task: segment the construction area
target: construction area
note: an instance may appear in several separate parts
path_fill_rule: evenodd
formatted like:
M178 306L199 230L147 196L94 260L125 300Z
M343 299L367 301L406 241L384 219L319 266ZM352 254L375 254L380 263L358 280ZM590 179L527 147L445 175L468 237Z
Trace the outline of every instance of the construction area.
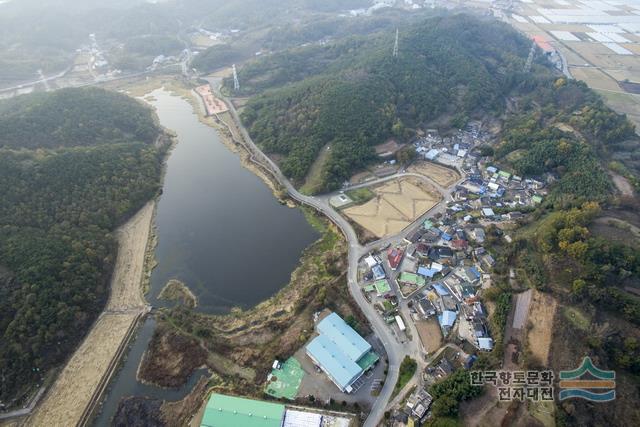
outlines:
M371 188L375 196L364 204L347 208L342 211L347 217L379 238L397 233L402 230L441 201L441 197L436 189L417 178L402 178Z
M216 97L213 93L209 84L195 87L195 91L199 96L202 100L204 104L207 116L212 116L228 111L227 105L221 100Z

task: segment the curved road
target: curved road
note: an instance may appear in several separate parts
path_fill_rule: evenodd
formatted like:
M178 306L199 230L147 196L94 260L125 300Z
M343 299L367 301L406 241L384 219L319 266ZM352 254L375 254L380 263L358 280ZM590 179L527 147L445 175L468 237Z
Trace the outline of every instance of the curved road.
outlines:
M399 365L406 354L422 363L422 349L415 331L411 341L401 344L391 330L364 296L358 284L358 262L367 253L417 229L425 218L434 215L436 211L442 210L445 204L441 202L414 222L399 234L386 237L364 246L360 245L356 234L349 222L331 207L328 201L328 197L315 197L301 194L282 173L277 165L257 147L243 125L233 104L214 87L215 80L210 82L212 89L227 103L230 112L244 140L245 148L252 154L252 160L267 168L274 177L293 199L305 205L312 207L323 214L339 227L349 244L348 259L348 286L351 295L358 304L370 323L373 331L383 344L387 353L388 363L388 373L381 391L373 406L369 415L364 424L365 427L373 427L378 425L383 417L399 375ZM438 190L443 196L445 201L451 200L451 190L446 190L437 185ZM406 175L411 176L416 174L404 173L385 178L380 181ZM380 180L375 180L363 185L373 185Z

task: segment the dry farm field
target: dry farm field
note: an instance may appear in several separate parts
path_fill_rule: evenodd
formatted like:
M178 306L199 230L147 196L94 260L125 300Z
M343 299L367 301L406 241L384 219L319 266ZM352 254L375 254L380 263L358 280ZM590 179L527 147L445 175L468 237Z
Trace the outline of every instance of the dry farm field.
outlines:
M551 296L534 290L529 313L528 322L527 346L532 356L536 363L542 366L547 366L552 338L553 324L557 306L556 300Z
M408 169L408 171L420 174L429 178L442 187L447 188L457 182L460 178L459 173L452 169L426 161L422 161L412 164Z
M375 194L374 198L363 204L342 210L346 216L376 236L381 237L399 232L438 203L441 199L439 193L432 187L415 178L403 178L385 183L371 189Z
M442 333L439 324L435 318L430 318L432 319L416 321L415 324L421 341L425 350L428 354L432 354L440 348L442 344Z

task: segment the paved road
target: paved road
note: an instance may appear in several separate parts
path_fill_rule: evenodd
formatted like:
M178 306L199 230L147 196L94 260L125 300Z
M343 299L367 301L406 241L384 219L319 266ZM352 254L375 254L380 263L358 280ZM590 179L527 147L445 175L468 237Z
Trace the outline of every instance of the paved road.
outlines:
M373 405L370 413L364 424L365 427L377 426L383 417L398 378L400 363L406 354L418 361L419 367L423 365L422 349L415 325L411 322L406 301L401 303L401 310L409 325L413 338L410 342L400 343L392 331L364 296L358 284L358 264L360 259L369 252L392 242L400 240L417 229L426 218L432 216L446 208L445 202L451 199L451 189L447 190L437 186L438 190L442 193L444 200L419 218L408 227L398 234L384 238L363 247L358 241L356 233L347 220L331 207L326 196L322 197L307 196L298 192L282 173L277 165L257 147L244 127L234 106L226 97L222 96L216 85L220 80L212 79L210 83L214 91L228 104L230 113L237 124L245 143L245 148L252 154L252 160L267 168L282 187L286 190L290 197L302 204L312 207L323 214L339 227L349 244L348 257L348 285L350 293L359 306L370 323L373 331L383 344L387 353L388 363L388 374L382 389L377 399ZM410 173L398 175L414 175ZM369 185L377 182L373 181Z

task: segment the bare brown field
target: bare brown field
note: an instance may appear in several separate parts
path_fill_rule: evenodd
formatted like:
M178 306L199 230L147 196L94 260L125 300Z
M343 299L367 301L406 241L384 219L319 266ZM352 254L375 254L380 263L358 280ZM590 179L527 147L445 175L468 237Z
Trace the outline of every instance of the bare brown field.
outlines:
M416 327L421 341L427 353L432 354L440 348L442 344L442 335L440 327L435 319L432 319L415 322Z
M397 233L403 229L420 216L438 203L442 199L435 189L416 178L406 178L389 182L371 189L377 195L365 204L344 209L345 215L358 224L378 237Z
M554 23L552 24L539 24L539 27L547 31L563 31L576 32L581 33L594 31L587 26L579 24L564 24Z
M543 366L547 366L552 338L553 325L557 306L556 300L550 295L539 292L534 290L531 304L529 312L528 322L529 326L528 330L527 339L528 348L536 362Z
M459 173L449 168L425 161L415 163L408 168L409 172L414 172L425 176L431 179L441 186L446 188L452 185L460 179Z
M607 73L616 79L616 80L621 81L628 80L632 82L640 83L640 67L637 66L633 69L625 69L607 70ZM636 45L634 50L636 54L640 55L640 45Z
M571 50L570 50L563 46L562 45L561 50L564 55L569 66L585 66L586 64L586 60Z

